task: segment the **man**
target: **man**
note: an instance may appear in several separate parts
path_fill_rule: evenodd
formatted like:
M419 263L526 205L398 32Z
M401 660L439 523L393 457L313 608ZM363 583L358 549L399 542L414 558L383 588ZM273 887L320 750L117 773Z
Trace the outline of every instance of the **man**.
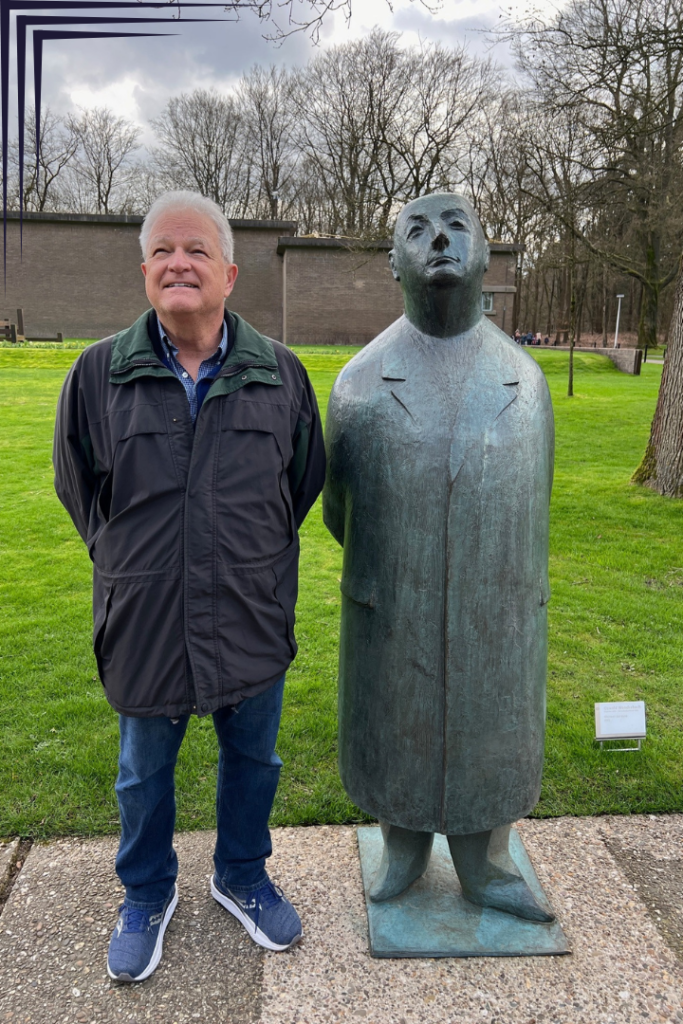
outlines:
M211 891L216 900L240 920L257 944L281 951L301 938L299 915L266 874L265 862L271 851L268 821L282 763L275 752L285 672L297 650L293 632L298 570L298 529L323 486L325 464L319 415L313 391L302 364L286 346L266 338L223 305L236 280L230 225L216 204L192 192L170 192L157 199L140 232L146 289L152 307L129 328L84 350L67 377L59 400L54 448L55 488L86 545L94 564L94 650L107 698L120 717L120 754L117 786L122 836L115 865L126 894L109 947L108 974L118 981L140 981L152 974L161 957L164 933L177 903L177 860L172 843L175 817L174 768L190 715L212 714L218 740L217 835Z
M345 366L333 387L327 419L328 477L324 499L325 523L344 549L339 708L340 771L350 799L381 821L384 838L383 859L370 891L376 902L398 895L427 869L434 832L446 834L465 898L474 903L537 921L550 921L521 876L507 848L511 822L531 811L540 793L544 734L547 618L548 513L553 463L553 421L547 385L536 363L481 314L481 292L489 251L472 205L463 196L439 194L415 200L400 211L390 265L403 290L406 313Z

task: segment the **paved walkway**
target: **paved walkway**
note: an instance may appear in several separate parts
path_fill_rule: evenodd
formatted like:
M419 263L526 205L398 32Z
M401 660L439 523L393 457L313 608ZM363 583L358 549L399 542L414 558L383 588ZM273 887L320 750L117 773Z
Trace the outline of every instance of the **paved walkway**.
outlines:
M366 921L354 829L343 827L275 830L271 873L296 903L304 922L305 940L288 954L267 954L253 944L239 926L208 894L213 836L206 832L178 836L180 903L166 936L164 960L152 979L138 986L110 983L103 964L121 893L113 870L114 840L62 841L32 847L0 917L0 1022L15 1024L147 1024L327 1024L346 1021L385 1024L628 1024L683 1022L683 815L650 817L574 819L520 822L518 828L573 949L571 956L456 960L375 960L368 955Z

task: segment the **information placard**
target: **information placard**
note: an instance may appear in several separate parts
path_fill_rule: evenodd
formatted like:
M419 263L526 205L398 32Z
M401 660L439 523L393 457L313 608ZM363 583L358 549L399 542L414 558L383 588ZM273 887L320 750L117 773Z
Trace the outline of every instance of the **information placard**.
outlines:
M596 740L600 741L622 739L643 739L646 735L646 724L645 705L644 701L627 702L595 703L595 718Z

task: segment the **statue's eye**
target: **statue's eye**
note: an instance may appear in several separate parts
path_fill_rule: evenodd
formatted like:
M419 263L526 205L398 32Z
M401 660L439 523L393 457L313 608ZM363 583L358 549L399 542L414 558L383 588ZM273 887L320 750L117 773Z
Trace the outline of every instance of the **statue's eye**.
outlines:
M462 220L455 219L450 222L450 227L457 229L464 229L466 226Z
M423 225L416 224L409 230L408 235L409 239L416 237L423 232Z

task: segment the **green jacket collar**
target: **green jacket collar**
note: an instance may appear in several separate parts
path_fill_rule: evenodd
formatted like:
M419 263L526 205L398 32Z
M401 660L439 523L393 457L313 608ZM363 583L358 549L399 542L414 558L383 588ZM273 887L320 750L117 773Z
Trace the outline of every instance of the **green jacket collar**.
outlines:
M240 316L232 312L228 312L234 326L234 342L207 398L232 392L252 380L277 386L282 383L272 341L259 333ZM113 337L110 373L110 383L122 384L141 376L174 376L173 372L166 367L156 355L149 330L150 321L154 311L149 309L130 327Z

